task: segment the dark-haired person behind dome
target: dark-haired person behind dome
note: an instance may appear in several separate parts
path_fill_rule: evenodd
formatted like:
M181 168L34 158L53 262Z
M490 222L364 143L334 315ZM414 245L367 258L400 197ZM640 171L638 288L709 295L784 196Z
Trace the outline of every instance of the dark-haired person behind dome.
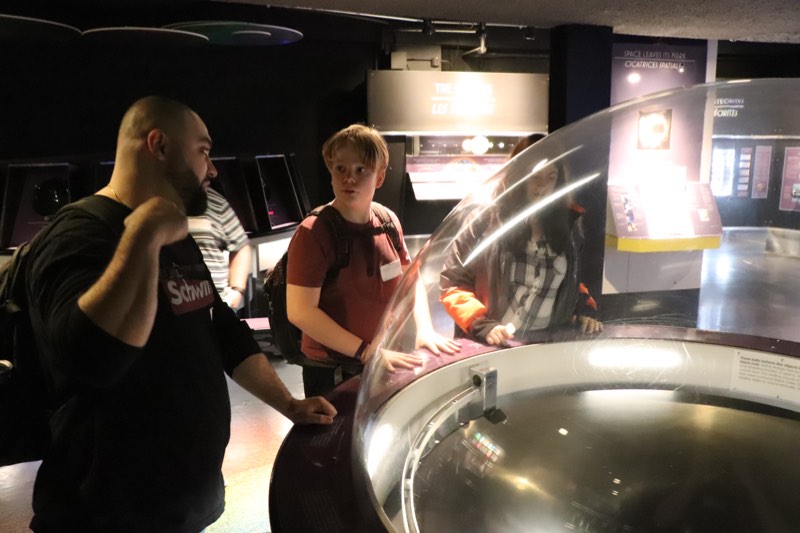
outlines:
M568 181L566 169L560 162L549 162L532 171L524 181L512 184L507 178L497 187L494 204L480 216L470 220L455 241L440 276L441 302L463 334L481 342L496 345L514 337L523 341L543 329L573 326L586 333L602 332L602 325L597 319L596 303L580 280L581 253L583 237L580 221L583 209L571 201L569 194L563 194L539 210L532 207L565 185ZM513 225L514 217L526 210L532 212ZM516 147L512 157L528 145L525 138ZM520 193L510 190L520 186Z

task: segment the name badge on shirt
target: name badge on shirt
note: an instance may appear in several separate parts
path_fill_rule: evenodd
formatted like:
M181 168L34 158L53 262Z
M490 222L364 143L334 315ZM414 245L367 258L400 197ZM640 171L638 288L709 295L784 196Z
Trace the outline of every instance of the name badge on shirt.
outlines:
M402 271L400 260L399 259L389 263L381 266L380 268L382 281L386 282L397 277L401 275Z

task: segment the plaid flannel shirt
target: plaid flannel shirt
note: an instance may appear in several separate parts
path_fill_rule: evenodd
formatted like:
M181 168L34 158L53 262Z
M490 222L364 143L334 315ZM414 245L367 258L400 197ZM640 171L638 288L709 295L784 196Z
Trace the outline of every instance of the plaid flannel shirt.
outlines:
M530 331L543 329L549 326L558 290L567 272L567 259L565 254L557 255L544 241L538 242L531 238L525 250L513 254L513 258L507 266L504 276L504 288L507 307L501 321L503 323L512 323L518 332L522 333Z

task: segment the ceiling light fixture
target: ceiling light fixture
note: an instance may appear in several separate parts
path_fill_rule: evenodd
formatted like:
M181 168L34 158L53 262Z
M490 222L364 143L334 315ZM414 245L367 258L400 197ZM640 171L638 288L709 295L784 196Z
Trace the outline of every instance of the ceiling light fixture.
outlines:
M535 30L534 28L530 26L526 26L524 29L523 38L526 40L533 41L536 39L536 35Z

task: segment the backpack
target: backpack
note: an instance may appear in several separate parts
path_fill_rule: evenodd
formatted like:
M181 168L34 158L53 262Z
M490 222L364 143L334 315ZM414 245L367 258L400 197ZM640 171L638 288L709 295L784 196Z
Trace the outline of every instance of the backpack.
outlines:
M25 242L15 250L10 260L0 267L0 466L42 459L50 444L49 420L58 406L44 376L29 315L26 288L27 263L30 244ZM90 202L78 201L73 207L100 217L100 210Z
M300 349L302 332L290 322L287 315L286 298L286 282L288 255L288 250L265 277L264 284L266 303L266 314L269 319L272 339L280 354L291 364L329 367L334 365L308 359ZM336 261L334 267L326 275L325 283L334 281L340 270L349 264L351 245L351 241L346 222L340 213L329 204L315 209L306 216L316 216L327 223L332 230L336 248ZM398 230L385 207L374 202L371 209L381 222L380 226L375 228L375 234L387 233L398 255L402 253L403 247Z
M41 459L49 444L49 420L51 412L48 399L50 395L44 380L27 311L27 299L25 291L25 267L29 246L26 242L17 248L9 261L0 268L0 429L0 466Z

